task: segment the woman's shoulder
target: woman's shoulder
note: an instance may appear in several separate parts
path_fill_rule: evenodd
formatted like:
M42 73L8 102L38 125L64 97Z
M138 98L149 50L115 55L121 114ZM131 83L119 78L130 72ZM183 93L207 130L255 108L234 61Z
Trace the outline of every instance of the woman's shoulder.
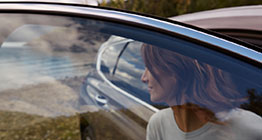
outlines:
M229 119L238 121L257 122L262 123L261 120L262 122L262 120L261 116L258 115L253 112L246 110L238 108L231 110L228 116L228 120Z
M250 111L238 108L236 108L229 111L221 112L220 112L216 114L216 116L219 120L224 121L230 121L234 120L238 121L242 120L240 121L252 121L261 120L262 118L256 114Z
M166 121L171 118L172 118L173 114L173 112L171 108L167 108L160 110L151 116L150 121L149 119L149 123L163 123L161 122Z
M165 116L172 114L173 112L171 108L169 108L171 107L160 110L154 114L153 114L151 118L154 119L154 118L158 118L158 119L163 117L167 117Z
M229 112L229 114L225 120L227 122L231 125L232 128L239 129L243 130L243 132L255 133L259 134L258 133L262 134L262 120L261 116L258 115L250 111L238 108L237 109L233 109L233 110Z

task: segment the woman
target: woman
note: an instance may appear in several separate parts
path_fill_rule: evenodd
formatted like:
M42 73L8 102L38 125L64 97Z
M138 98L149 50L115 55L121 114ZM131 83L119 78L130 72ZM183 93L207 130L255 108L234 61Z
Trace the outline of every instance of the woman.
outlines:
M171 107L158 112L151 117L147 129L147 140L182 140L186 139L199 140L208 140L233 139L237 140L258 139L262 139L262 119L254 113L237 108L235 108L248 99L242 95L236 89L231 78L230 74L222 70L196 60L168 50L163 49L150 45L143 45L141 50L144 60L146 68L141 78L143 82L148 84L148 88L152 102L165 102Z

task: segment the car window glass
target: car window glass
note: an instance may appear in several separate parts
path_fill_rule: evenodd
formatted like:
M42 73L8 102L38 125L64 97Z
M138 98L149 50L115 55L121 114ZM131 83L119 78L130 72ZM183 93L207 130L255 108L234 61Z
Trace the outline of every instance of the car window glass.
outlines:
M161 110L153 115L150 120L147 129L147 139L172 139L176 137L179 139L191 139L188 137L193 137L196 139L207 139L211 138L216 140L223 139L261 139L262 126L261 109L254 106L261 106L261 72L257 71L249 71L248 76L238 75L236 71L232 71L218 66L215 61L212 63L183 55L180 53L149 44L144 44L141 49L146 68L141 78L142 81L148 85L151 101L156 102L164 102L168 104L169 108ZM250 75L256 75L260 78L256 79ZM186 134L186 138L182 137ZM241 72L243 69L239 69Z
M114 36L109 37L111 38L102 46L107 46L103 52L103 54L101 58L101 64L102 62L101 68L102 70L110 81L111 82L115 85L123 90L147 103L159 108L162 108L166 105L163 103L154 103L150 101L150 97L148 93L148 89L146 84L142 82L140 78L145 68L144 64L143 59L140 52L141 51L141 47L144 43L128 39L118 37ZM109 58L109 57L114 59L106 59Z
M0 59L1 70L0 87L1 133L0 135L1 139L80 139L98 139L102 135L101 139L107 139L111 137L111 134L115 134L115 139L121 139L125 138L134 139L145 137L145 121L136 116L130 117L133 114L126 108L120 112L109 113L109 116L104 116L99 104L94 104L92 99L103 102L103 98L101 99L97 96L91 99L85 92L86 82L92 78L86 79L87 75L95 71L96 65L95 59L98 51L101 46L110 36L110 34L100 32L99 29L105 26L103 22L78 18L65 17L41 15L19 14L1 14L0 17L3 21L1 24L1 36ZM118 123L114 121L117 115L122 116L125 123L133 126L127 129L118 129L123 128L123 124L117 125ZM136 127L139 132L125 133ZM115 101L109 101L113 104L110 108L120 104ZM92 87L93 93L98 93ZM137 118L135 121L130 118ZM150 112L146 115L150 116ZM106 126L107 131L104 130Z
M186 40L180 37L171 36L137 27L116 23L84 18L35 14L0 14L1 43L0 52L0 111L1 115L0 134L1 139L87 139L147 139L156 139L159 135L161 139L171 139L175 136L179 136L199 134L199 138L204 136L208 139L215 134L215 138L224 137L248 138L261 139L261 111L260 107L262 90L261 69L255 66L203 46L209 45ZM195 124L188 129L183 127L181 119L189 118L193 116L193 120L183 120ZM190 109L189 114L181 112L182 108ZM206 129L213 125L215 129ZM246 123L253 119L254 123ZM244 128L246 133L240 133ZM239 119L237 114L241 114ZM173 129L177 130L174 134Z

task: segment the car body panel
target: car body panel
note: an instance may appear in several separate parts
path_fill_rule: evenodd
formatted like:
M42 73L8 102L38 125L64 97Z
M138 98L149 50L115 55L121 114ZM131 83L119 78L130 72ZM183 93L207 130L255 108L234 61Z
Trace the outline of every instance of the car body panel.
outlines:
M178 21L192 25L202 28L213 30L220 33L236 38L255 45L260 48L260 52L261 52L262 44L262 25L261 27L262 19L262 7L261 5L258 5L254 6L247 6L228 8L223 8L219 9L200 12L178 16L172 17L169 19L173 20Z
M191 14L186 14L179 16L171 17L170 19L186 23L203 28L208 29L221 29L219 28L225 29L223 28L230 29L246 29L253 30L262 31L262 27L260 23L262 22L262 14L261 16L262 10L262 5L259 5L255 6L245 6L241 7L223 8L219 9L200 12L193 13Z

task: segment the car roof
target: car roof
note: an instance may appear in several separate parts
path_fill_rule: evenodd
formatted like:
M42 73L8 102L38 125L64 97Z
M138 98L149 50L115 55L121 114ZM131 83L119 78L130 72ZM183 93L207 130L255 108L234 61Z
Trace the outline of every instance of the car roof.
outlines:
M98 6L98 3L102 0L1 0L1 2L41 2L56 3L75 4L87 5Z
M199 12L172 17L169 19L182 22L196 26L201 28L212 29L244 29L251 30L262 31L262 25L261 27L262 19L262 5L257 5L253 6L245 6L228 8L224 8Z

